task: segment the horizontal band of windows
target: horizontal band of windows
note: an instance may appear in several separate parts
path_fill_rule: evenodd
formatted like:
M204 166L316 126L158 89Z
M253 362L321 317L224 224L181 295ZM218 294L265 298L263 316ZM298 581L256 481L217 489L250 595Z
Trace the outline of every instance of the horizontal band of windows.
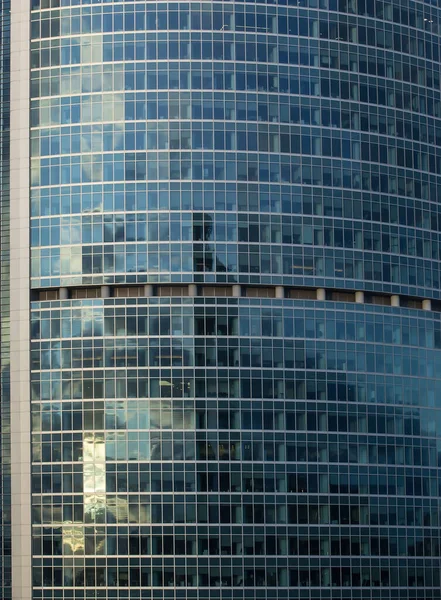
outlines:
M179 118L184 121L186 113L190 115L193 126L199 120L264 122L263 121L319 126L366 132L375 133L433 144L441 145L441 128L436 120L428 118L427 125L422 126L418 115L400 110L386 115L385 109L345 103L332 99L331 106L319 108L319 101L295 96L282 97L278 95L259 93L257 110L250 97L247 105L245 100L238 100L236 109L232 95L216 91L212 97L201 99L197 93L179 92L177 98L168 99L167 93L152 93L150 89L147 94L136 92L131 100L134 118L139 121L136 127L138 131L146 128L145 116L143 124L141 117L144 111L150 122L155 114L159 120ZM98 103L104 105L108 94L96 94L88 98L94 98L94 112ZM59 128L54 128L51 118L50 130L43 130L44 135L60 135ZM42 110L49 101L41 99L38 103L31 102L31 108ZM63 138L62 154L70 154L71 150L67 138ZM42 87L49 86L49 73L41 81ZM63 110L72 115L72 105L63 106ZM68 93L69 78L63 80L64 90ZM41 96L56 95L43 88ZM91 76L95 82L97 73L92 72ZM112 147L107 136L106 147ZM113 128L119 132L119 125L115 124ZM106 137L109 125L106 125L104 134ZM94 128L94 132L97 136L99 132ZM81 120L84 124L84 114ZM156 101L160 97L159 105Z
M37 290L32 290L31 301L43 301L75 299L151 297L151 296L164 297L236 297L292 299L313 300L325 300L337 302L346 302L363 303L387 306L400 306L406 308L429 310L441 312L441 302L405 296L379 294L360 291L332 290L309 288L292 288L284 286L255 286L233 285L198 285L194 284L182 285L156 285L149 284L138 286L108 286L57 288Z
M173 153L171 157L163 153L152 152L151 160L147 160L145 152L126 154L97 154L92 165L88 156L71 157L68 165L62 165L59 158L37 160L34 166L32 188L60 185L77 185L83 183L108 183L160 182L185 183L189 181L201 186L203 181L214 181L223 185L233 183L276 183L341 188L365 192L378 192L426 200L439 194L434 176L429 180L426 173L389 166L378 171L375 165L368 171L360 172L360 164L354 159L347 159L353 170L342 168L341 160L327 156L324 163L319 156L311 155L313 164L307 163L301 155L258 153L258 159L246 162L246 152L202 152L198 153L182 152Z
M164 63L163 67L158 63L158 73L152 70L152 75L147 78L146 86L140 86L152 92L183 91L225 92L240 91L298 95L354 102L405 110L431 117L439 117L441 104L435 93L426 87L405 85L403 90L391 83L379 85L376 80L360 84L354 75L344 82L334 77L320 80L318 76L314 78L300 72L298 67L290 67L292 72L283 77L270 73L265 68L260 72L248 70L235 75L234 73L195 71L191 76L189 70L175 70L168 72ZM48 99L53 106L39 109L36 100L31 106L31 127L74 124L79 122L77 103L70 110L68 104L64 105L61 113L60 98ZM63 87L65 94L80 94L80 89L73 80L64 76L62 84L70 87ZM160 115L173 114L173 110L169 111L166 104L155 111ZM39 91L33 82L31 93L34 99L40 94L46 95L43 90ZM135 119L135 106L128 104L123 109ZM123 108L123 103L113 101L109 106L120 112ZM102 108L96 108L96 122L103 121ZM114 86L113 92L122 92L125 88L122 83L118 88ZM57 91L57 82L54 80L52 93ZM97 91L101 91L105 85L101 86L97 80ZM188 113L190 109L185 109L183 114ZM149 108L150 115L155 109ZM93 79L95 84L95 73Z
M425 3L421 2L417 6L402 4L400 8L389 2L381 0L374 2L357 2L353 0L341 0L337 3L321 0L320 3L311 4L311 8L328 9L330 18L333 24L344 15L355 15L372 18L392 23L396 26L400 24L425 31L437 31L437 27L441 24L441 12L436 7L436 1ZM231 9L224 3L214 3L212 13L206 9L201 10L192 6L190 12L187 6L178 11L172 4L168 11L168 18L165 3L155 8L156 1L150 0L149 13L150 18L156 19L158 15L164 24L164 28L171 29L178 13L184 12L186 19L200 19L201 26L207 23L215 29L223 30L224 24L228 22L222 12L229 14ZM265 21L267 10L265 4L275 5L274 0L258 0L257 5L260 27L271 24L272 10ZM60 8L60 0L32 0L31 12L42 11L52 8ZM277 3L283 7L287 6L292 20L297 15L298 8L306 8L307 3L301 3L296 0L283 0ZM283 11L280 16L279 34L288 31L293 34L297 33L291 29L296 26L296 19L290 24L289 20L284 17L286 9L282 8ZM33 16L32 21L50 19L53 13L43 12ZM77 6L78 2L73 0L64 0L62 7ZM93 8L94 16L101 14L102 9L99 5ZM91 32L98 32L102 29L97 27L95 20L94 25L97 29L91 27ZM240 22L245 24L242 14L243 10L235 10L242 18ZM72 13L66 10L62 14L62 18ZM131 9L129 4L125 12L130 14ZM117 6L116 14L123 10ZM244 0L240 0L239 4L244 4ZM254 11L252 6L251 11L254 17ZM246 12L251 12L248 6ZM140 22L144 22L143 15ZM102 21L97 21L100 26ZM110 11L114 10L109 6ZM75 33L80 33L79 29Z
M243 41L237 41L233 39L211 40L190 40L160 40L152 39L135 42L110 41L90 46L87 54L77 45L59 47L59 41L52 42L52 48L39 48L40 44L34 42L31 54L31 65L33 76L32 97L49 95L35 85L39 71L48 68L60 67L64 69L80 64L96 64L102 55L104 66L132 60L135 55L137 61L151 61L161 60L186 61L216 60L223 61L226 68L224 74L217 68L214 74L217 89L224 89L224 75L238 86L242 80L241 76L229 72L228 61L262 67L266 65L284 65L294 68L311 67L325 69L341 69L342 73L359 72L367 76L376 76L385 80L374 83L380 87L386 86L390 88L394 81L415 85L434 90L439 86L439 76L436 70L431 68L433 64L426 59L420 60L419 64L413 64L409 56L400 55L400 61L395 64L377 51L371 50L367 56L358 57L356 51L339 54L336 49L326 48L322 41L320 49L311 49L308 55L295 39L289 45L281 40L278 44L267 44L267 38ZM157 84L153 83L152 74L146 75L138 69L141 76L135 80L132 74L125 77L127 90L154 89ZM167 85L167 72L165 68L159 75L160 88L169 87L176 90L184 81L187 76L184 69L181 77L175 72ZM283 92L288 86L287 82L274 80L272 86ZM60 95L60 80L54 80L51 95ZM103 89L101 72L95 92ZM289 86L299 86L302 82L290 80ZM268 87L264 84L258 87Z
M106 38L111 34L145 32L204 32L203 35L214 35L218 32L257 33L284 36L307 37L324 40L335 40L356 44L372 46L397 52L418 54L417 34L408 25L424 29L431 50L430 54L436 60L438 53L436 38L430 34L438 32L437 15L430 14L430 18L423 18L423 12L413 12L413 18L399 26L399 19L395 20L390 6L385 10L380 10L382 20L387 12L393 25L384 31L382 22L376 26L376 31L363 20L336 13L329 19L329 11L310 11L290 7L276 11L259 6L255 15L255 7L251 6L236 8L232 5L213 4L213 9L200 11L198 5L179 4L169 5L162 3L157 11L154 6L145 13L136 10L136 19L132 6L132 20L128 7L125 20L119 11L103 11L99 7L92 20L90 15L82 14L83 28L80 27L79 12L64 9L50 13L36 13L32 14L31 33L31 40L76 36L87 33L104 34ZM324 10L325 6L316 7ZM79 51L74 57L80 56Z

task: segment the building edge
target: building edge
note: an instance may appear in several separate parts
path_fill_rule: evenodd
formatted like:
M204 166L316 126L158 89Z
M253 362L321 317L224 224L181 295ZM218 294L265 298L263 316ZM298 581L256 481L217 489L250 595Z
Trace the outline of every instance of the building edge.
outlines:
M11 367L11 451L12 595L13 600L30 600L32 596L31 511L30 448L30 422L29 307L29 126L30 0L14 0L11 4L11 105L10 186L11 211L10 220L10 258L10 307L11 341L10 363Z

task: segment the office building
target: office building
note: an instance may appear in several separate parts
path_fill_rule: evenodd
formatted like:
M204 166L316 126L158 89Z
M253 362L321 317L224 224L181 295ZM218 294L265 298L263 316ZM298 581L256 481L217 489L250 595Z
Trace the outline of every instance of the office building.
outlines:
M10 515L11 497L10 466L10 387L9 364L9 209L9 105L10 79L9 75L10 53L9 32L10 34L9 0L0 0L0 159L0 400L0 555L0 583L1 597L7 600L11 598L11 519Z
M441 8L436 0L289 0L202 2L74 0L15 0L11 3L10 214L10 295L1 295L2 308L10 305L11 438L5 420L2 462L11 467L12 595L13 600L155 599L244 600L436 600L440 598L441 302L440 282L441 128L440 57ZM4 525L4 574L8 574L8 521ZM2 412L8 418L8 379L4 379ZM3 121L7 121L7 84L4 80ZM5 186L3 210L7 211L9 192ZM3 2L3 23L10 19ZM5 57L9 39L3 35Z

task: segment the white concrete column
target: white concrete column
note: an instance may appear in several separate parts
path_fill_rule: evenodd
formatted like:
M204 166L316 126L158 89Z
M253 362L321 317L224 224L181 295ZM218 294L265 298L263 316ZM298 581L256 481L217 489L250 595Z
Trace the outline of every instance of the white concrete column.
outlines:
M398 307L400 306L400 299L399 295L392 295L391 298L391 306Z
M318 288L316 292L317 294L317 300L326 300L326 290L322 288Z
M144 295L147 297L149 297L153 296L154 289L152 284L146 284L144 287Z
M355 302L358 303L364 303L364 292L362 291L356 291L355 294Z
M422 306L423 310L427 311L431 311L432 309L432 304L430 299L424 299L422 302Z
M275 291L275 297L281 299L283 299L285 296L285 290L283 286L276 286Z
M198 295L198 291L197 286L196 284L189 284L188 287L188 295L191 297L195 297Z
M105 286L101 286L101 298L109 298L110 296L110 286L104 285Z
M68 289L66 288L61 287L60 289L59 287L59 296L60 300L64 300L68 299Z
M236 284L232 286L232 296L235 297L241 297L242 293L241 285Z
M32 596L31 501L31 484L30 387L30 328L29 215L29 173L30 167L29 144L29 126L30 92L29 85L30 63L30 2L26 0L14 0L10 3L11 17L11 47L10 136L10 381L11 420L10 424L11 476L12 600L31 600Z
M276 396L278 399L282 399L286 396L284 396L285 389L285 385L284 381L279 380L278 379L276 388L277 388Z

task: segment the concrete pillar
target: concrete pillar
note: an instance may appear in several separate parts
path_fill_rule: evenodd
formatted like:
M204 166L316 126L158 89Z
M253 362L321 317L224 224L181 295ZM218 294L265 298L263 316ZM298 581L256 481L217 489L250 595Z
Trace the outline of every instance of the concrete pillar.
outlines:
M59 296L60 300L64 300L68 299L68 289L66 288L61 287L60 289L59 287Z
M275 296L276 298L283 299L285 296L285 291L283 286L276 286L275 291Z
M196 284L189 284L188 287L188 295L191 297L195 297L198 295L198 291L197 286Z
M154 290L153 285L151 284L147 284L145 285L144 286L144 294L146 297L150 297L153 296Z
M322 288L318 288L316 292L317 294L317 300L322 300L322 301L326 300L326 290Z
M105 286L101 286L101 298L109 298L110 296L110 286L104 285Z
M423 310L430 311L432 310L431 300L429 299L424 299L422 303L422 306Z
M30 390L31 386L30 379L29 342L30 338L29 239L29 103L30 37L31 4L26 0L14 0L10 5L10 37L12 41L10 49L10 140L9 148L10 162L7 167L10 175L10 217L7 222L10 229L10 368L10 421L5 432L5 441L10 437L10 456L8 461L11 475L10 494L10 518L12 545L10 552L11 582L11 600L32 600L32 571L31 498L30 491L31 471Z
M362 291L356 291L355 294L355 302L358 303L364 303L364 292Z
M285 386L284 381L279 380L278 379L276 389L277 387L277 396L275 396L279 399L283 399L284 398Z
M232 286L232 296L235 297L241 297L242 293L241 295L242 290L241 289L241 285L236 284Z
M391 306L398 307L400 306L400 297L397 295L392 295L391 298Z

